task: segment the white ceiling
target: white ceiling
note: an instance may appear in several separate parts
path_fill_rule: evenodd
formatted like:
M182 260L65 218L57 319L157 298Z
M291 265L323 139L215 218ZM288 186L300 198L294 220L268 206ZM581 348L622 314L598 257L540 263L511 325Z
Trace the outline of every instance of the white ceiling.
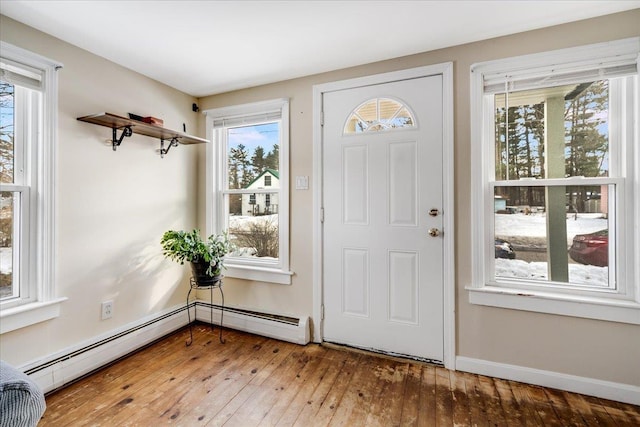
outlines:
M0 13L194 96L204 96L402 56L612 13L640 7L640 1L627 0L545 1L199 1L134 1L70 0L66 1L0 0Z

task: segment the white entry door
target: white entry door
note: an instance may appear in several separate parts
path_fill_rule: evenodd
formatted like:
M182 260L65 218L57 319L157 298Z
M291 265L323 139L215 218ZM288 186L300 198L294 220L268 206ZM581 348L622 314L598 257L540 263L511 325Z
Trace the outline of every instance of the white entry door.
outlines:
M324 220L323 227L323 339L329 342L443 362L443 216L443 80L441 75L436 75L323 93L324 122L322 143Z

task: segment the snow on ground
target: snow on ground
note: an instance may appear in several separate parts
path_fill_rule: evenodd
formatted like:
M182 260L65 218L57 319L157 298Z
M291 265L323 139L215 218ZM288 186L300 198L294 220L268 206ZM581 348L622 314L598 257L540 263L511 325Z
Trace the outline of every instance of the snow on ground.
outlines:
M12 248L8 248L2 247L4 248L0 248L0 270L3 274L7 274L12 272L12 262L13 264L12 255Z
M229 229L247 229L250 224L265 222L270 222L277 225L278 223L278 214L273 214L271 215L253 216L249 216L233 215L229 216Z
M495 214L495 234L498 236L513 236L546 237L546 215L543 213L538 213L527 215L520 213L515 214ZM608 220L603 218L601 214L579 214L575 220L572 213L567 216L567 232L568 242L571 242L576 234L584 234L593 232L608 228Z
M506 239L520 237L546 237L546 214L540 213L526 215L519 213L517 214L495 214L495 234ZM526 278L536 280L548 280L547 262L526 262L522 260L495 259L495 273L497 277L510 278ZM569 246L575 235L590 233L608 228L608 220L603 218L601 214L578 214L576 219L573 214L567 214L567 242ZM601 267L569 263L569 283L602 286L608 286L608 267Z
M509 278L518 278L544 281L548 280L547 267L547 262L533 262L529 263L518 259L513 260L497 258L495 261L495 273L496 277ZM569 273L570 283L577 284L597 286L608 286L608 267L599 267L590 265L574 264L569 264Z

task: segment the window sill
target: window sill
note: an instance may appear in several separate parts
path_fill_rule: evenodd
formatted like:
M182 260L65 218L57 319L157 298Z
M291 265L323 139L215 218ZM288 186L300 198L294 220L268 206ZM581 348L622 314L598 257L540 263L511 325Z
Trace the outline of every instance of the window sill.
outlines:
M466 287L469 293L469 302L473 304L544 313L585 318L633 324L640 324L640 303L633 301L608 298L600 298L571 295L489 286L479 288Z
M285 271L277 269L266 268L251 266L247 266L231 265L225 264L226 268L223 273L226 277L257 281L280 284L289 285L291 284L291 278L294 273L290 271Z
M68 299L66 298L58 298L50 301L30 303L0 311L0 334L2 334L58 317L60 314L60 304Z

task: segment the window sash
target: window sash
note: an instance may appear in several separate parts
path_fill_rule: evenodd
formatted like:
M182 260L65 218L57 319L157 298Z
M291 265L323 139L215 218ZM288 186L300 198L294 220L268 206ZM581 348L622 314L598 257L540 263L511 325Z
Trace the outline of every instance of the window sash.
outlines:
M229 188L229 150L229 142L228 137L230 129L241 127L245 127L268 124L277 124L280 133L279 146L282 146L283 137L282 132L282 113L279 113L278 118L265 121L247 122L240 126L233 126L217 128L217 133L223 149L223 153L221 154L224 158L223 160L224 164L223 182L223 191L227 192L241 191L246 189L235 189ZM282 158L282 154L280 154L279 163L279 167L281 167ZM257 192L253 190L245 190L249 192Z
M629 119L628 111L633 109L627 101L628 95L625 89L629 83L629 78L609 78L609 169L607 177L587 177L577 176L562 178L526 178L503 180L496 180L495 171L495 93L486 93L486 86L482 94L483 102L483 127L485 131L483 141L483 148L486 154L483 173L486 178L485 191L483 198L485 205L483 209L485 214L483 243L484 253L484 284L490 286L536 290L547 290L552 289L556 292L611 292L621 294L627 293L626 280L627 280L623 250L626 246L626 237L618 234L617 229L624 229L624 217L614 213L624 211L625 189L625 175L631 169L623 167L622 163L627 144L625 136L625 128ZM611 208L609 214L610 221L608 283L606 287L595 285L586 285L573 282L555 282L551 280L535 280L501 277L495 276L494 240L495 236L494 221L494 201L495 188L506 187L550 187L595 186L608 185L612 190L609 194ZM567 80L566 85L580 82ZM553 78L549 78L551 82L548 86L554 86ZM591 79L595 78L600 79L606 78L593 75ZM504 85L499 92L504 94ZM589 75L590 71L585 71L583 75ZM516 90L525 90L522 86Z
M36 292L35 281L29 280L32 273L29 267L31 263L30 260L29 241L31 224L33 220L31 216L31 192L28 186L9 184L1 184L0 191L5 192L13 193L13 198L12 215L13 219L12 236L12 295L1 299L1 304L3 309L9 308L18 305L35 300Z
M621 282L618 270L619 260L622 255L620 248L625 246L618 240L625 241L618 238L618 224L621 219L618 212L623 210L618 208L618 195L624 191L624 179L618 178L597 178L597 186L608 185L608 225L609 233L608 256L608 280L606 285L595 284L587 284L575 282L560 282L549 279L541 280L496 276L495 271L496 266L494 254L494 240L496 236L495 221L495 212L493 203L486 203L484 207L484 214L486 219L484 245L485 273L484 284L509 288L515 286L530 289L547 289L566 290L570 292L578 290L602 292L620 292L619 283ZM538 182L534 185L528 180L521 182L490 182L485 199L493 201L496 188L501 188L518 186L523 187L539 187L543 188L556 187L591 186L591 182L587 183L585 180L568 178L566 181L561 179L541 180L536 181L546 181L546 184ZM545 234L545 238L548 244L549 236Z
M483 126L485 130L483 148L487 153L483 174L486 178L486 184L483 198L484 224L483 253L484 265L484 285L510 288L514 287L535 290L552 290L560 292L592 291L599 292L619 292L618 285L620 281L617 266L619 262L621 245L616 238L617 223L622 219L615 215L616 205L620 199L617 195L624 187L625 179L618 176L624 175L618 166L619 162L617 158L621 151L615 147L624 145L624 141L617 140L616 130L609 135L609 155L610 163L609 176L605 177L528 178L497 180L495 174L495 134L494 117L495 111L494 96L483 91ZM494 196L496 188L507 187L555 187L592 186L607 185L614 190L610 194L612 208L610 212L611 221L609 225L611 229L609 251L609 264L608 285L604 287L599 285L587 285L570 282L555 282L549 279L545 280L530 280L517 278L497 277L495 273L494 241L495 237L494 208ZM622 95L617 83L610 92L610 97L614 99ZM619 128L621 117L612 117L612 127ZM504 92L503 86L500 93ZM547 242L550 236L546 236Z
M12 275L12 297L2 299L1 306L3 310L38 300L38 285L36 273L36 258L38 242L37 237L37 216L36 207L39 203L35 198L38 192L38 178L37 157L42 141L42 110L43 100L41 92L16 82L14 86L14 147L13 184L0 184L0 190L4 192L14 192L14 197L12 249L13 254ZM2 58L3 65L10 61Z
M283 254L282 243L283 236L282 229L282 218L279 214L277 223L278 229L278 243L279 251L277 259L270 258L234 256L230 254L225 257L225 265L234 265L249 266L254 265L263 268L280 268L283 263L282 258ZM229 209L229 195L234 194L247 194L250 196L249 203L250 207L252 205L251 201L256 202L256 198L255 197L251 199L251 196L255 196L258 192L248 192L244 191L241 193L225 193L223 196L222 206L223 204L225 214L223 219L224 225L222 229L229 230L229 216L227 213ZM262 191L258 194L264 194Z

